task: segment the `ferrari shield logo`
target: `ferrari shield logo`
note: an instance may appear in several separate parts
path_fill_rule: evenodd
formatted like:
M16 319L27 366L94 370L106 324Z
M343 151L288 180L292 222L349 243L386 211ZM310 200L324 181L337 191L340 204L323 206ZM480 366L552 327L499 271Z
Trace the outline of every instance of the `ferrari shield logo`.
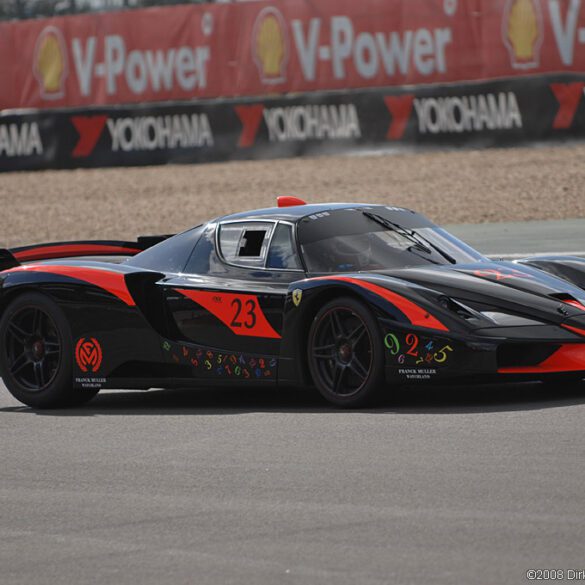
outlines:
M298 307L301 302L302 298L302 290L300 289L295 289L292 294L292 299L295 306L296 307Z

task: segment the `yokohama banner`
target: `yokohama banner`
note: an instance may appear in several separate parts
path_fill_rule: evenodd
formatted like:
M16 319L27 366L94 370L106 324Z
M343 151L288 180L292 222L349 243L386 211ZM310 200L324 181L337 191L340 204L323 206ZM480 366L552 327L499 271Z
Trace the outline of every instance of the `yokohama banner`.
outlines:
M0 23L0 110L28 108L69 108L169 101L190 101L206 98L222 98L439 84L585 71L585 0L360 0L260 0L255 2L168 7L5 23Z
M469 84L402 89L358 90L351 92L312 93L289 97L236 100L211 100L192 104L154 105L80 109L65 111L50 110L0 116L0 170L7 170L189 163L235 159L279 157L338 151L367 147L384 148L397 145L508 145L524 142L585 136L585 75L580 76L536 77Z

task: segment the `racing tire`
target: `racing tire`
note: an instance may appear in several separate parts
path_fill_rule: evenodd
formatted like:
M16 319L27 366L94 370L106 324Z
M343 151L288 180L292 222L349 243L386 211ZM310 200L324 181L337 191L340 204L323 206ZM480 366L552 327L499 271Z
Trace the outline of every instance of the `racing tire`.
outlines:
M92 399L99 390L95 389L74 389L72 384L73 374L73 346L69 324L63 312L58 305L45 295L37 293L26 293L17 297L6 309L0 320L0 375L9 392L19 401L33 408L40 409L62 408L78 406Z
M308 359L309 369L314 383L324 398L337 406L349 408L360 407L372 402L384 386L384 370L385 364L383 339L376 319L372 313L363 303L348 297L340 297L324 305L315 316L309 330L308 341Z

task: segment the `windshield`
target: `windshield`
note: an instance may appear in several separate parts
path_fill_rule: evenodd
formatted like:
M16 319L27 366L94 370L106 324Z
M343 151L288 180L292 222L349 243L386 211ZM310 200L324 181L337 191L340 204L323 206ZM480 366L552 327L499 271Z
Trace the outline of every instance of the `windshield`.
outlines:
M468 263L486 260L483 256L456 238L419 215L409 211L397 211L393 208L374 207L336 210L303 219L299 225L299 241L308 272L315 273L374 271L423 266Z

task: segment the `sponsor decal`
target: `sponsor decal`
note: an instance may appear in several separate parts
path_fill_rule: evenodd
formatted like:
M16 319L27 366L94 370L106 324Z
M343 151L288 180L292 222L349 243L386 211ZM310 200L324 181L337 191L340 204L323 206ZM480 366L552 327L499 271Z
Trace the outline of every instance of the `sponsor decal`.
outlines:
M275 6L269 6L262 9L256 19L252 33L252 56L258 70L259 76L262 83L270 85L286 82L286 71L289 59L290 47L285 20L281 12Z
M185 148L197 148L213 145L213 136L208 118L204 112L200 114L136 117L112 119L107 119L107 125L112 141L112 151L121 150L127 152L131 151Z
M97 115L95 116L72 116L71 121L79 135L79 139L72 153L72 157L76 158L89 156L93 151L102 133L108 119L107 115Z
M327 105L323 104L285 106L268 108L261 104L257 104L249 106L236 106L235 110L243 126L238 143L239 148L246 148L254 145L262 119L268 130L268 137L270 142L286 142L316 140L341 140L361 137L362 133L356 106L352 104Z
M51 25L43 29L37 39L34 52L33 73L38 83L40 95L43 100L55 100L65 97L65 83L68 76L68 60L65 40L60 29Z
M300 304L302 299L303 291L300 289L294 289L292 293L292 300L295 307L298 307Z
M126 152L176 149L199 148L214 145L214 137L207 114L203 113L183 114L158 116L128 117L112 119L105 115L93 116L72 116L71 121L80 136L72 152L72 157L86 157L92 154L105 128L107 128L111 142L110 148L112 152L122 151Z
M570 128L572 124L583 94L585 83L581 82L576 82L572 83L556 83L550 84L550 88L559 104L559 108L553 121L553 129L566 129Z
M327 139L332 140L355 138L361 137L361 131L356 107L352 104L342 104L340 105L310 105L270 108L266 108L263 113L264 118L269 134L269 141L274 142L302 141Z
M503 13L502 26L502 37L509 54L511 66L516 69L529 69L538 67L540 60L540 52L543 41L543 23L540 5L540 0L507 0Z
M264 108L264 104L255 104L253 105L243 105L235 106L235 111L243 126L238 143L238 148L247 148L253 146L255 142L262 118Z
M75 359L80 370L84 372L91 372L96 373L101 367L103 355L100 343L94 337L87 339L83 337L77 341L75 352Z
M74 380L76 386L86 389L98 389L102 388L104 384L106 384L107 380L106 378L94 377L76 377Z
M404 377L409 380L428 380L433 376L437 374L437 370L433 368L399 368L398 373Z
M400 140L404 135L412 111L414 99L414 95L408 94L399 96L385 96L384 101L391 115L391 122L387 132L387 139L392 140Z
M507 130L523 127L522 116L517 102L516 95L512 92L501 92L497 94L491 93L459 97L425 98L414 98L414 107L418 121L418 127L421 134L428 134L478 132L486 130Z
M417 98L412 94L384 97L385 104L392 118L386 136L390 141L403 139L413 108L418 122L418 129L421 134L441 134L475 132L490 130L509 130L515 128L523 128L522 115L514 92L499 92L479 95Z
M503 79L526 73L581 73L585 68L585 0L500 0L485 7L480 1L424 0L419 8L404 0L339 3L334 0L314 2L287 3L247 2L137 10L130 12L79 15L72 19L5 23L9 43L3 47L5 78L12 81L0 87L0 109L63 107L217 98L264 95L273 91L285 94L324 91Z
M424 77L447 72L446 48L452 42L453 36L451 28L447 27L426 28L422 27L411 30L396 30L356 31L353 18L345 15L331 16L328 22L320 17L311 17L306 27L302 20L292 20L291 25L293 38L303 77L307 81L317 81L319 66L331 68L334 79L344 80L352 77L350 69L354 70L358 77L366 81L381 75L390 78L400 75L407 76L415 73Z
M125 37L118 35L106 35L103 39L93 36L71 39L71 49L80 95L84 97L93 96L97 79L107 96L114 96L126 88L136 96L166 92L171 92L176 89L189 93L207 88L208 68L211 52L209 45L193 46L185 45L163 49L127 49ZM102 49L101 59L98 63L98 47Z
M0 157L5 157L9 158L16 157L23 157L35 155L42 155L44 151L38 124L37 122L24 122L16 123L0 124Z
M392 361L399 365L411 365L425 367L436 366L443 366L448 364L454 355L454 349L450 341L445 339L422 337L414 333L406 333L389 331L384 338L384 344L390 355Z
M571 68L575 63L576 44L585 44L585 27L578 27L582 0L548 0L548 6L551 26L559 55L563 65Z

